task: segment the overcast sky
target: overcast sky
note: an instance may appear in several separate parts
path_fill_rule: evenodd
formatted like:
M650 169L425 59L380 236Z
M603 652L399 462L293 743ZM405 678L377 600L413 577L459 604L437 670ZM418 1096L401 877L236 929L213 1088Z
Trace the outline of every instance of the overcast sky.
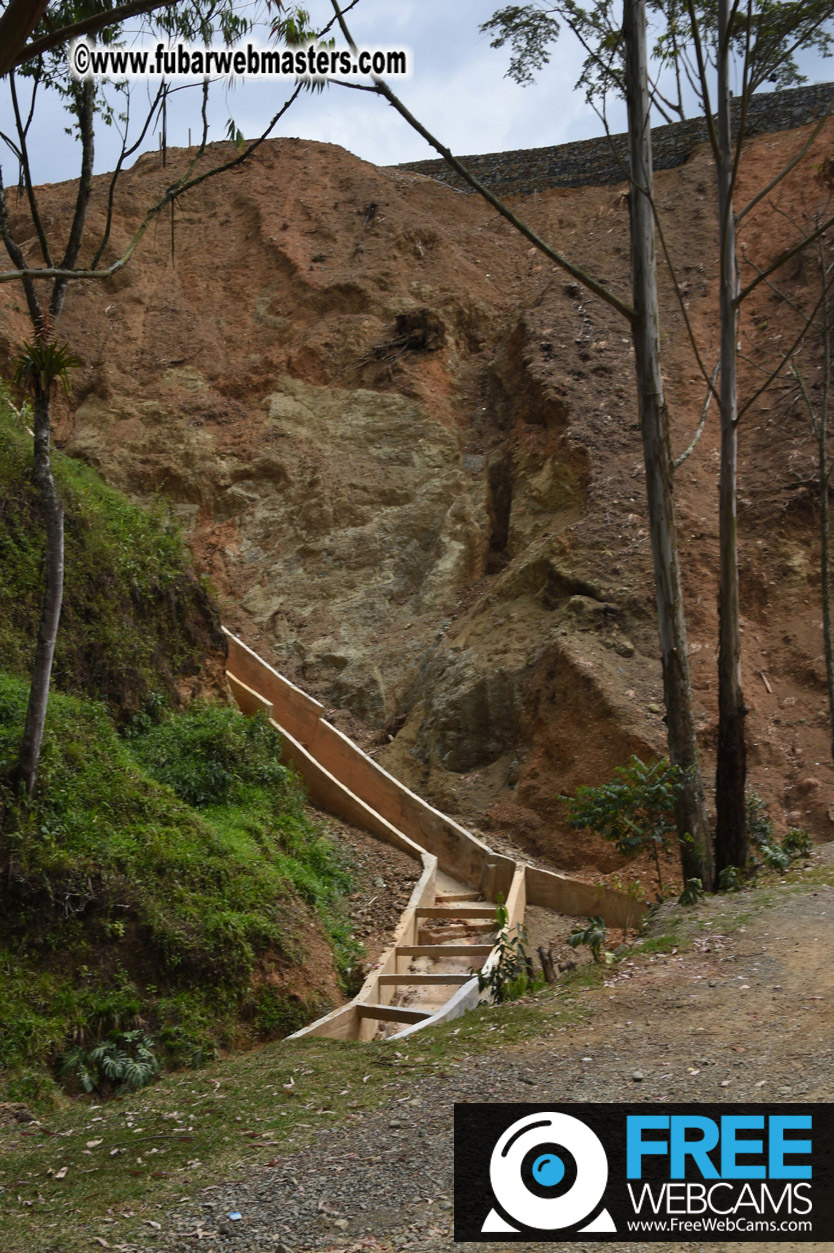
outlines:
M404 46L412 50L413 77L395 84L399 95L417 117L458 155L558 144L603 133L600 121L573 86L581 68L582 52L568 35L553 50L551 62L533 86L521 87L507 78L508 49L495 50L478 28L499 5L499 0L361 0L349 19L359 46ZM337 143L366 160L383 165L435 156L431 149L381 98L332 85L323 93L305 93L293 106L274 133ZM258 134L286 96L288 90L279 83L238 83L232 91L217 83L212 90L209 140L225 139L230 116L248 139ZM35 182L55 182L78 176L78 149L65 133L66 119L58 102L42 100L36 112L30 142ZM200 124L198 88L173 95L169 108L168 143L173 147L187 145L189 128L196 143ZM112 168L119 148L114 128L100 127L96 158L97 173ZM17 160L5 149L0 156L6 183L17 181ZM5 87L0 90L0 120L3 130L11 134L11 109ZM328 0L307 0L315 21L333 16ZM608 114L612 131L625 129L625 108L617 103ZM147 100L147 84L135 84L133 111L137 118ZM811 80L831 77L827 62L808 68ZM157 130L149 135L142 148L158 147Z

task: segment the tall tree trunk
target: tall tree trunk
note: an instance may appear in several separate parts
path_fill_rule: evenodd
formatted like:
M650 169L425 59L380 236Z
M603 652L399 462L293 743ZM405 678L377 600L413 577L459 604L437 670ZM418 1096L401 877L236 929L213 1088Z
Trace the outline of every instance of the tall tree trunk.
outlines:
M39 389L34 400L34 475L46 532L45 591L37 639L24 732L18 759L17 772L30 796L36 785L54 652L61 610L64 572L64 544L63 507L52 475L50 453L50 394Z
M828 441L828 426L831 392L831 294L828 284L827 254L824 240L819 241L819 258L822 288L822 315L823 369L821 409L817 424L818 470L820 485L821 588L822 612L831 751L834 759L834 642L832 636L830 522L829 491L833 469L829 464Z
M818 461L821 487L820 491L821 575L823 627L827 690L829 711L829 725L831 753L834 759L834 643L832 637L831 589L830 524L829 490L830 484L830 468L828 463L826 423L821 424Z
M716 780L716 872L730 866L743 867L748 857L745 808L746 752L744 719L747 712L742 694L737 541L737 304L738 286L732 192L733 160L729 74L729 0L719 0L718 97L718 157L716 165L720 230L720 285L721 367L720 392L721 450L719 497L719 639L718 684L719 717Z
M626 0L624 8L629 145L632 183L630 201L632 283L635 314L631 327L636 360L639 411L643 444L667 722L670 760L687 772L676 810L684 878L699 877L706 888L713 887L712 851L694 727L685 622L675 526L668 421L661 374L653 205L653 182L644 0Z

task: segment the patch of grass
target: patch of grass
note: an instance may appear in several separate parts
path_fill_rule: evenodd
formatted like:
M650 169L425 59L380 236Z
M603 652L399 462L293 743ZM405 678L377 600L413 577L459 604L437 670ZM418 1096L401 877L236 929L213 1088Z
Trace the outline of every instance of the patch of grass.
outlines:
M357 1136L362 1134L361 1114L387 1104L395 1094L431 1100L426 1090L434 1075L463 1071L474 1053L487 1053L527 1040L551 1038L561 1028L586 1017L588 1009L575 1003L571 991L586 986L586 966L536 997L476 1011L400 1042L376 1045L313 1039L275 1043L195 1072L166 1075L150 1088L100 1104L87 1098L62 1102L44 1125L51 1134L22 1135L32 1127L0 1126L0 1241L1 1248L15 1250L23 1232L28 1253L46 1253L54 1248L58 1232L62 1253L87 1253L99 1235L113 1247L126 1243L145 1246L149 1220L162 1223L165 1237L165 1212L186 1196L197 1200L200 1189L310 1143L318 1128L356 1118ZM60 1181L53 1174L65 1165L69 1169ZM293 1080L292 1095L283 1086ZM89 1150L88 1140L102 1141Z
M637 941L634 947L639 952L645 954L668 953L674 948L679 948L681 944L681 938L675 930L654 936L648 936Z
M38 791L30 801L0 783L0 851L7 900L0 932L0 1058L10 1096L37 1100L45 1094L43 1076L73 1044L89 1049L116 1033L147 1027L163 1058L174 1064L200 1064L224 1048L245 1045L295 1029L324 1008L316 991L292 976L313 940L332 939L345 968L358 957L340 904L351 880L333 845L307 815L296 778L278 762L281 738L264 720L247 720L229 709L196 707L121 741L104 706L57 693L50 700ZM0 675L0 770L13 759L23 720L27 690L22 681ZM182 799L184 792L203 801L198 808Z
M217 615L204 585L193 576L181 537L161 506L144 512L102 482L92 469L54 450L52 466L65 509L65 591L53 673L54 685L65 692L91 696L106 703L120 721L129 718L155 697L176 704L178 677L199 672L207 653L223 650ZM8 391L0 383L0 656L5 670L23 677L30 668L43 592L44 531L31 474L32 439L11 404Z

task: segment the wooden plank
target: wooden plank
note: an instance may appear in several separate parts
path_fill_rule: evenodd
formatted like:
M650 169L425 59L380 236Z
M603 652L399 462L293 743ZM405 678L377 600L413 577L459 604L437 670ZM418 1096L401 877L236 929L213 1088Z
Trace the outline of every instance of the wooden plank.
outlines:
M480 902L482 898L480 893L474 891L456 894L438 892L436 899L436 904L443 905L454 903L468 902L473 903Z
M472 906L435 906L421 907L416 910L417 918L440 918L465 920L472 919L494 919L496 910L494 905Z
M469 981L472 976L466 972L429 973L408 972L401 974L383 974L378 977L378 985L451 985L462 984Z
M396 949L397 955L412 957L423 957L440 958L445 957L488 956L494 946L490 944L439 944L437 945L398 945Z
M431 1016L431 1012L424 1011L403 1007L373 1003L358 1003L357 1008L360 1018L371 1018L388 1021L413 1023L422 1021Z

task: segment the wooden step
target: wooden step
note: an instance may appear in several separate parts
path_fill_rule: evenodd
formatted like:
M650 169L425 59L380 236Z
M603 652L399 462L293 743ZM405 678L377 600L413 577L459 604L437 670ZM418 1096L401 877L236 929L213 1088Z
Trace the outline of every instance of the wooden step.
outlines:
M369 1018L387 1021L414 1023L422 1021L430 1017L434 1010L430 1012L392 1005L385 1005L376 1003L360 1002L356 1006L360 1018Z
M482 902L482 896L480 892L473 891L456 894L440 892L436 894L435 904L442 905L453 903L470 902Z
M417 918L445 918L466 920L471 919L495 919L495 906L487 904L478 906L469 905L459 906L437 906L419 907L415 912Z
M464 984L473 977L469 974L464 972L431 973L408 972L401 974L383 974L378 977L378 984L386 986L399 985L453 985Z
M438 958L451 957L487 957L494 946L489 944L456 944L423 945L397 945L396 950L397 956Z

